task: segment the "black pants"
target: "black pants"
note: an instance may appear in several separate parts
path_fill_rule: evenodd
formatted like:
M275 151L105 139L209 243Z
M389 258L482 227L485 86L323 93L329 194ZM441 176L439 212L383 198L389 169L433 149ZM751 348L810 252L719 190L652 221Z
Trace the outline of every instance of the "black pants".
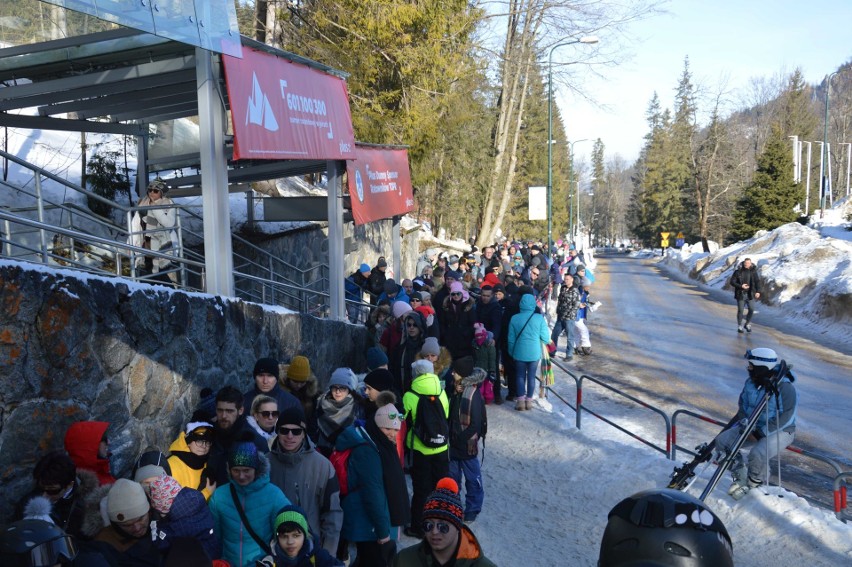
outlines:
M507 351L503 351L502 360L504 373L503 374L506 379L508 392L507 397L513 398L517 396L516 377L516 371L515 362L513 358L509 356Z
M420 530L421 517L424 505L430 493L434 491L439 480L449 476L449 449L440 453L432 455L424 455L418 451L413 451L413 461L410 472L412 480L411 521L411 527L416 530Z
M374 541L368 541L366 542L356 542L357 554L353 567L384 567L387 565L382 557L380 545Z

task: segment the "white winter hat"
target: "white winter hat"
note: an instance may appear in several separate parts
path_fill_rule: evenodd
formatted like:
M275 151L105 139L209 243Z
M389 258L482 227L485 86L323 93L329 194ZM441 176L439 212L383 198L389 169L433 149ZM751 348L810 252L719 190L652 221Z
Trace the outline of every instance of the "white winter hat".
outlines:
M138 483L124 478L117 480L110 489L107 498L107 510L110 521L115 522L123 522L134 519L139 518L148 512L150 508L148 499L142 486Z
M769 369L774 368L778 362L778 358L777 354L774 350L767 348L754 348L756 349L747 350L744 357L754 366L763 366Z
M431 361L424 359L420 359L422 360L417 360L411 364L412 373L415 378L422 375L427 374L434 374L434 367Z

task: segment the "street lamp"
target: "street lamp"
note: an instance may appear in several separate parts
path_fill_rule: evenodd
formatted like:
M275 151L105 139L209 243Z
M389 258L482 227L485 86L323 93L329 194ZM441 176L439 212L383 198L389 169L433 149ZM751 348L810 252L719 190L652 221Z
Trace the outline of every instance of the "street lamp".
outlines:
M826 195L828 188L828 178L826 174L828 170L828 160L829 160L827 139L828 133L829 109L829 100L831 80L839 71L836 71L829 74L826 82L825 105L824 130L824 134L822 152L824 166L821 178L820 205L820 218L823 218L824 214Z
M548 241L547 256L550 257L552 248L552 148L553 144L552 127L552 101L553 95L552 80L552 56L556 48L563 46L581 43L586 44L595 44L600 40L595 36L586 36L579 39L558 43L550 48L548 56L548 154L547 205L547 223Z
M569 194L568 203L569 207L568 214L569 223L568 232L570 238L573 238L573 195L571 193L573 182L574 155L573 148L574 144L581 142L593 141L590 139L581 139L573 142L569 142L569 175L568 182Z

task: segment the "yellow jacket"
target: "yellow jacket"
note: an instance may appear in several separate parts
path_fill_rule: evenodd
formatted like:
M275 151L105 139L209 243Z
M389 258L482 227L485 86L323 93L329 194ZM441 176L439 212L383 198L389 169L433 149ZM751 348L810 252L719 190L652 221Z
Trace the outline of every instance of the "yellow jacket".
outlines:
M170 446L169 451L171 456L168 457L168 462L171 469L171 476L183 487L198 489L201 483L202 475L206 468L206 463L201 469L193 469L175 454L177 452L189 453L190 451L185 439L184 433L180 432L177 438ZM212 490L205 488L201 491L205 498L209 500L213 492Z

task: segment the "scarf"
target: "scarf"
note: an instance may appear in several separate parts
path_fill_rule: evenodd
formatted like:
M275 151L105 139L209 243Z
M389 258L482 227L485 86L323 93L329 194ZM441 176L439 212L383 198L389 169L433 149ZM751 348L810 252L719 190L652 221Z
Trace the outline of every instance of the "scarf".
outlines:
M479 386L477 385L467 385L462 392L459 407L459 418L460 424L463 430L470 426L471 420L471 415L472 399Z
M323 436L330 441L332 445L340 431L354 422L355 404L355 398L350 394L345 399L340 402L335 401L329 394L322 397L319 406L319 413L318 426Z

